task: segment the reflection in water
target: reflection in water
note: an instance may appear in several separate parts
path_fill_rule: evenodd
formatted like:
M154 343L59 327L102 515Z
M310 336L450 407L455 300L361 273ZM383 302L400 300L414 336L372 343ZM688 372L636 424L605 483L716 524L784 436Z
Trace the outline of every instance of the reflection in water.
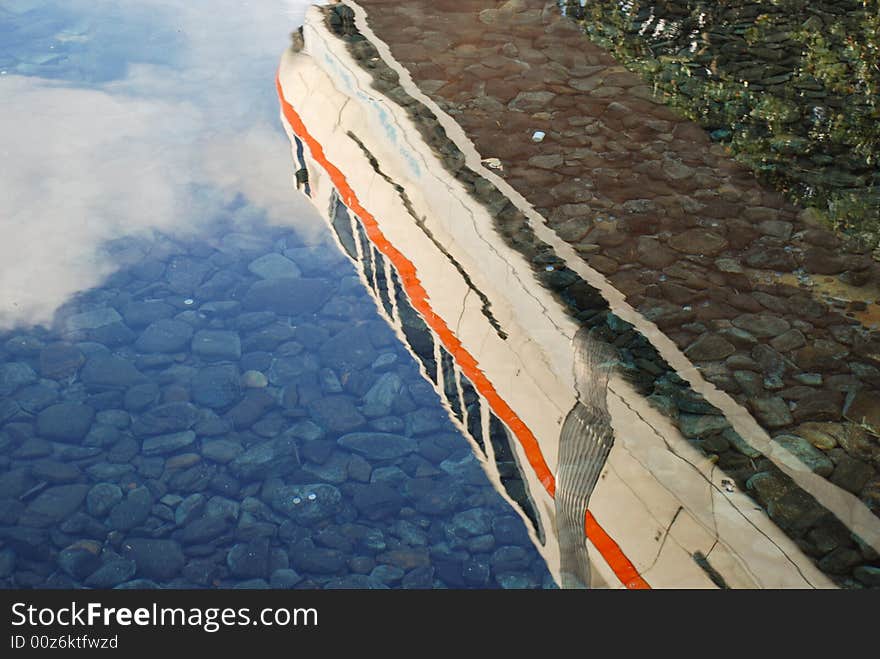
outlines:
M187 3L172 11L165 4L145 0L120 9L112 2L6 2L0 12L0 126L5 150L0 168L0 195L4 200L4 239L0 248L0 328L22 323L49 323L55 309L74 293L98 284L119 265L103 246L116 237L135 234L149 237L153 230L189 234L223 213L223 208L242 194L251 204L239 212L243 221L261 215L276 224L295 222L302 228L311 225L314 214L289 191L289 167L272 102L271 74L275 66L274 50L265 45L286 42L285 22L304 11L304 1L286 9L277 2L248 13L248 21L239 21L240 2Z
M613 349L606 344L589 338L589 328L581 328L573 339L574 375L578 401L567 416L561 430L556 478L557 485L555 498L557 529L559 537L561 584L563 588L584 588L590 585L590 565L584 539L584 518L589 502L614 442L614 437L607 405L607 394L609 378L613 370L614 359Z
M413 358L398 340L306 201L294 192L287 146L278 124L272 77L288 26L299 23L306 3L196 2L173 7L158 1L41 3L17 0L0 6L0 124L4 141L0 192L7 204L0 258L0 587L37 588L311 588L550 587L555 585L523 522L492 484ZM447 356L440 356L434 370L478 420L498 438L498 427L481 408L466 377L456 379ZM407 316L406 303L377 255L368 265L379 303Z
M788 315L773 336L794 325L824 338L825 331L796 317L816 307L806 294L750 286L743 266L799 270L801 225L796 212L725 159L700 130L649 100L652 91L582 37L574 23L541 11L541 2L516 2L493 8L477 2L447 7L428 2L409 3L404 9L379 1L363 0L309 13L302 40L313 65L298 54L283 57L279 80L290 131L306 141L320 162L309 173L317 189L328 174L348 204L356 195L373 224L411 261L403 264L418 300L429 324L439 314L455 330L490 382L506 389L502 393L532 433L545 461L528 459L551 501L539 511L551 519L561 423L572 406L570 358L545 379L540 359L518 360L519 334L505 344L477 326L473 298L428 241L412 230L412 212L388 182L405 191L416 212L484 292L505 329L509 319L498 299L525 306L537 279L562 296L565 308L585 311L578 321L597 326L621 351L624 373L636 373L645 394L705 456L692 459L666 441L682 437L616 380L609 401L618 429L619 448L613 451L583 524L593 550L607 550L606 564L624 586L641 574L653 587L672 574L670 566L697 569L703 582L713 583L705 566L728 563L712 539L724 533L744 556L767 540L761 529L732 529L718 505L755 506L725 495L782 480L776 492L800 499L795 511L800 529L836 524L798 484L778 478L776 466L784 457L736 402L696 375L693 361L708 362L702 374L726 393L740 390L722 382L727 366L718 362L744 348L744 355L729 359L731 370L760 360L763 348L739 342L741 326L769 335L751 323L745 308ZM806 403L789 403L790 382L757 376L748 404L769 428L791 426L814 412ZM558 307L547 303L538 314L528 314L527 338L569 358L571 332L537 326L536 318L553 316ZM799 565L790 583L825 583L800 568L807 559L777 545L781 562ZM693 521L662 492L671 491L706 524L702 541L685 530ZM353 144L352 134L379 158L381 177ZM697 486L693 481L718 477L714 459L737 478ZM823 481L811 489L836 504L841 494ZM701 349L730 328L731 343L706 353ZM614 314L596 312L604 300L582 292L609 294ZM782 570L775 566L757 581L779 585ZM848 500L833 510L871 515ZM725 567L720 571L729 583L750 583ZM518 267L518 256L543 270L544 276ZM761 259L778 245L781 266ZM536 446L525 430L517 435L524 449ZM795 382L821 388L826 380L809 377ZM769 515L784 528L795 527L775 510ZM306 98L324 98L327 108L320 112ZM591 520L597 519L612 529L603 536ZM819 399L824 392L800 389L796 393ZM620 294L637 307L641 317L621 302ZM515 288L521 280L533 283L524 293ZM506 259L505 268L494 267L498 252ZM631 565L615 561L620 547ZM531 139L546 124L545 141ZM813 231L819 245L831 234ZM607 279L582 265L581 256ZM800 365L809 349L791 358ZM503 176L482 170L481 161ZM797 305L785 308L781 295ZM505 207L504 193L517 208ZM552 390L553 377L565 385Z
M309 243L288 228L255 222L243 228L230 221L216 223L193 237L120 238L114 245L130 262L103 285L78 296L60 311L59 329L1 334L0 467L0 585L22 587L245 587L249 588L528 587L553 584L522 523L490 484L474 456L390 327L378 318L373 303L338 251Z
M494 463L489 468L494 474L497 470L499 483L510 500L518 506L523 517L529 521L539 542L544 543L544 529L529 492L529 488L517 465L510 432L492 410L490 402L479 393L437 334L414 309L392 263L368 239L360 220L340 200L338 192L334 188L330 197L330 223L344 250L352 260L374 301L381 316L392 326L421 365L421 373L431 383L458 423L458 428L467 436L480 459ZM302 141L294 137L296 152L302 153Z

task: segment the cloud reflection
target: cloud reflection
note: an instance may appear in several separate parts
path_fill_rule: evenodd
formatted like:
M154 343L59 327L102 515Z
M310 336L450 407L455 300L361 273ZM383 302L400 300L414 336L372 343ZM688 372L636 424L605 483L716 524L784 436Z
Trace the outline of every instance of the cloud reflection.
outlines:
M16 0L3 8L12 11L12 36L3 54L4 75L0 76L0 197L3 201L0 248L0 327L51 322L54 311L77 292L100 284L118 265L102 245L124 235L149 236L153 231L189 235L216 218L233 198L242 195L272 223L293 224L316 240L322 225L311 207L292 190L289 146L278 123L273 76L278 57L287 43L288 32L299 24L308 3L138 0L118 9L117 3L68 1L61 5ZM41 76L39 63L51 45L65 53L47 61L47 76ZM113 48L89 40L113 33ZM76 50L61 48L75 35ZM27 23L26 39L13 26ZM160 35L151 46L150 34ZM33 25L46 27L42 35Z

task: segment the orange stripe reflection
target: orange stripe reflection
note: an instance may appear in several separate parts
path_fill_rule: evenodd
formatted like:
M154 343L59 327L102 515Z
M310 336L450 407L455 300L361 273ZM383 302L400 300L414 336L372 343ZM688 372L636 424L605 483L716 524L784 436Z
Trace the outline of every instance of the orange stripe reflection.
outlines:
M342 200L360 219L370 240L394 265L412 305L436 334L478 391L482 394L498 417L509 427L520 443L532 468L549 494L553 497L555 490L555 479L544 459L536 438L527 426L509 406L480 369L476 360L464 347L442 318L435 313L428 302L428 295L418 278L414 264L390 243L382 233L375 218L361 205L343 173L327 159L319 142L309 133L299 115L285 98L280 80L276 75L276 87L284 116L294 132L307 144L313 157L327 172ZM587 511L585 532L626 588L650 588L618 546Z
M589 510L585 512L584 530L586 535L597 549L627 589L650 589L649 585L640 575L631 561L627 558L619 546L598 523Z

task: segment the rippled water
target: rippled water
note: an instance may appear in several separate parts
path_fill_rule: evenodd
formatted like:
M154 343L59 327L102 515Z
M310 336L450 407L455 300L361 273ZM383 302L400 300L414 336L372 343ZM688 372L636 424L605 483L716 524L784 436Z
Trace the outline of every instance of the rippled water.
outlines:
M817 209L839 228L869 234L875 246L880 211L880 172L877 161L880 139L878 120L880 5L876 0L851 0L805 3L794 0L739 0L727 3L708 3L697 0L674 0L670 2L598 0L591 2L568 0L558 3L570 15L580 20L588 36L612 51L617 59L652 83L655 94L706 128L713 139L729 147L736 158L800 205Z
M0 581L2 587L553 587L553 582L520 517L493 487L409 353L376 312L375 305L316 213L293 189L290 150L278 123L273 73L288 31L300 23L305 4L218 2L36 2L13 0L0 6L0 130L3 136L0 195L4 200L0 268Z

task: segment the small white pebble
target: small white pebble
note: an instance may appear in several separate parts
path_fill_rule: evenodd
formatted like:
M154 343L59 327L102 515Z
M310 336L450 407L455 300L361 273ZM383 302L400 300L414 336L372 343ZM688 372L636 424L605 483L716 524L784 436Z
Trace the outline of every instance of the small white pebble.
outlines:
M194 304L194 300L190 298L188 298L184 300L184 304L186 305L190 305Z
M538 143L542 142L546 136L545 132L541 131L535 131L532 136L532 141Z
M302 501L303 500L299 497L294 497L292 500L294 504L300 504Z
M317 497L315 493L310 493L307 498L311 501L317 500L316 499Z

